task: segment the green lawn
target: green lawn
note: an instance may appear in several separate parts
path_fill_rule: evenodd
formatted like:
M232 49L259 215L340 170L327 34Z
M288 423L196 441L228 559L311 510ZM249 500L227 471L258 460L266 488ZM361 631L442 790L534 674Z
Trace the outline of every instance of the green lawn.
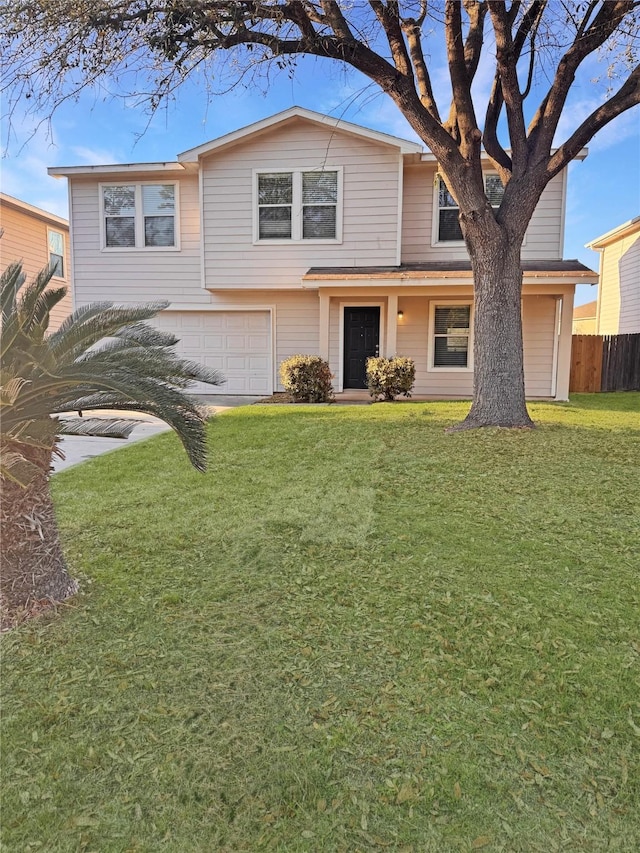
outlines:
M205 477L191 470L176 438L170 433L55 476L54 493L72 572L82 580L82 593L54 619L35 620L3 637L2 849L9 851L169 851L177 853L228 851L591 851L640 849L640 394L578 396L570 405L533 404L538 431L443 432L467 411L464 403L416 403L352 407L249 407L218 416L210 425L211 468Z

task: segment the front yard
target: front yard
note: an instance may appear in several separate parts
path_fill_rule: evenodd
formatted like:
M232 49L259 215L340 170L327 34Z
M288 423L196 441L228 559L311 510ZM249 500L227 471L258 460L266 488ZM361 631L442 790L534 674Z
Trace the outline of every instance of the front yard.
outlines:
M640 464L640 394L580 396L572 404L531 406L539 430L445 434L444 427L463 418L465 403L435 403L340 407L249 407L218 416L210 425L211 468L205 477L191 470L176 438L170 433L55 476L54 494L72 571L82 582L82 593L54 619L35 620L3 637L2 842L6 851L172 851L472 851L636 850L640 848Z

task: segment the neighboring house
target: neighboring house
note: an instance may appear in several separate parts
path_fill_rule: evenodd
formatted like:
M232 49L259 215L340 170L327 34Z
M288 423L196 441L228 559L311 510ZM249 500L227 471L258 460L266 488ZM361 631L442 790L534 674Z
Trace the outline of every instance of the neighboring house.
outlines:
M69 258L69 225L68 220L0 192L0 227L2 234L0 241L0 266L3 270L13 261L22 261L23 270L29 281L41 270L50 265L55 269L49 287L68 286L69 291L63 300L57 304L51 313L49 331L55 331L63 320L72 310L72 301L70 289Z
M640 332L640 215L590 242L587 247L600 252L599 282L595 333L601 335L610 335Z
M296 107L180 154L175 162L50 168L50 175L69 178L75 301L78 306L99 299L131 302L164 299L172 304L156 321L163 328L177 333L183 354L222 371L228 380L221 388L202 387L205 392L267 395L278 388L278 365L295 353L319 354L330 361L336 390L364 387L365 359L372 354L412 356L416 364L415 394L465 398L472 394L474 314L471 268L459 230L456 204L439 180L436 159L417 144ZM529 227L523 251L524 288L522 301L526 391L529 397L567 399L575 283L597 281L594 273L576 261L562 260L566 172L550 181ZM487 159L486 184L490 198L499 204L502 188Z
M596 331L597 300L594 300L574 308L573 315L572 334L595 335Z

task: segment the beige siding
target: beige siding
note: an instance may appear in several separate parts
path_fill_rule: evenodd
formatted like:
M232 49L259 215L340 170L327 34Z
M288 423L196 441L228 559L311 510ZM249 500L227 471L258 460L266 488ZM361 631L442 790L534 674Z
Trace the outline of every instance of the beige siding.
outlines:
M416 380L413 394L441 396L452 398L470 398L473 390L473 372L459 369L444 370L430 368L430 311L433 306L472 299L471 289L441 287L428 296L399 295L398 308L404 316L398 320L396 354L413 358L416 365ZM526 393L529 398L552 396L554 392L556 299L552 296L528 296L523 299L523 325ZM381 304L381 353L385 350L384 333L387 297L373 291L369 295L359 294L332 297L330 308L330 363L337 388L342 371L342 319L344 306Z
M447 261L468 258L464 246L432 245L436 167L430 162L405 166L404 177L402 239L402 263L413 263L435 260ZM563 179L560 175L553 179L545 190L529 225L521 256L525 260L548 259L560 259L562 254Z
M42 216L25 209L21 209L0 201L0 228L3 232L0 242L0 267L3 269L13 261L22 260L23 270L29 281L49 264L48 240L48 229L64 235L64 250L63 277L53 277L48 288L64 286L70 287L70 267L69 232L68 225L64 225L54 220L48 221L44 210ZM56 330L62 321L72 310L71 292L68 292L64 299L52 309L49 328L51 332Z
M301 291L272 291L268 293L253 291L226 297L214 295L209 310L165 311L154 322L159 328L172 331L179 337L178 350L189 358L221 371L230 381L227 387L198 386L194 392L207 394L224 393L251 394L267 394L273 388L282 390L278 373L282 361L295 354L317 354L319 345L319 305L317 293ZM266 359L268 358L269 383L263 381Z
M616 334L640 332L640 238L636 232L614 242L604 248L601 264L601 282L600 286L598 334Z
M76 303L80 305L97 300L111 300L122 303L145 302L164 299L182 303L210 302L209 297L201 286L200 241L200 229L197 176L165 172L157 174L147 173L102 176L102 180L71 177L71 211L74 248L74 274ZM179 250L130 249L126 250L101 250L100 183L132 184L143 181L171 182L175 180L179 181Z
M435 296L432 300L419 297L400 297L398 309L403 311L403 317L398 326L397 349L399 355L408 356L414 359L416 366L416 381L414 394L438 395L463 398L468 398L472 395L473 379L473 372L461 370L428 370L429 344L429 322L430 302L440 303L451 301L451 295L445 295L444 290L442 297ZM459 293L455 292L456 299L466 298ZM468 293L468 299L473 298Z
M211 289L233 287L239 290L260 287L275 289L299 287L302 274L311 266L354 266L370 264L396 264L397 258L399 153L395 149L296 119L284 127L263 134L203 159L206 286ZM284 169L315 169L322 166L343 168L343 219L342 242L323 244L306 241L275 245L253 244L253 170Z
M554 348L556 333L556 299L549 296L528 296L522 299L525 388L526 397L552 397L553 389Z

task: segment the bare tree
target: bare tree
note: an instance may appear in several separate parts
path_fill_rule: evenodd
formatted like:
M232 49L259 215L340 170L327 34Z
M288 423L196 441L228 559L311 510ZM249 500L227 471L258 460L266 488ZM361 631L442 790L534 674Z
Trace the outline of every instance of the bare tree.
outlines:
M231 73L240 75L265 64L293 65L299 55L313 55L348 64L376 83L392 100L437 159L441 173L459 208L459 221L473 269L475 293L474 401L463 426L531 426L525 402L520 304L522 281L520 254L525 231L544 188L605 125L640 102L640 67L637 57L640 4L637 0L570 2L563 0L446 0L442 2L386 0L146 0L3 0L0 11L5 70L1 88L10 93L9 108L30 98L36 109L51 112L64 100L109 76L139 95L144 90L152 111L188 77L232 53ZM594 55L604 62L615 84L600 106L558 143L555 139L572 85ZM434 68L428 52L438 38L443 46L449 73L451 101L447 115L440 112L432 83ZM496 69L491 93L480 117L470 91L484 53ZM486 195L481 166L481 148L486 151L505 188L500 208L493 208ZM538 105L530 102L543 88Z

